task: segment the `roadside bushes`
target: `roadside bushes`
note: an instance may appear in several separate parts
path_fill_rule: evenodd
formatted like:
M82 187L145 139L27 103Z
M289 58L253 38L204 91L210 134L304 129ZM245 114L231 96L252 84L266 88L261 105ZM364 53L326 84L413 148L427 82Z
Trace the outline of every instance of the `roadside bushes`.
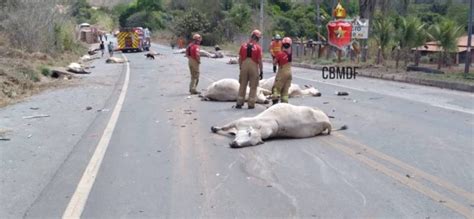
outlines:
M79 45L75 43L74 34L74 26L71 22L70 18L67 13L66 6L59 4L63 1L57 0L31 1L24 0L18 0L14 6L10 6L4 9L6 19L1 20L0 27L5 30L4 32L8 39L10 45L15 48L29 52L40 52L52 54L66 50L71 51Z

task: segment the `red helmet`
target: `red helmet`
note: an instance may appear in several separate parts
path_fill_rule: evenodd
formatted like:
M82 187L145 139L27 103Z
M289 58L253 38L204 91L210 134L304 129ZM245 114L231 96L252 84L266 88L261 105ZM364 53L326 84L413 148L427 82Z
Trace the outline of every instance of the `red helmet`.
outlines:
M261 38L262 34L261 31L260 31L257 29L256 29L252 31L252 35L257 36L255 37Z
M193 40L200 40L198 41L202 40L202 36L201 38L200 34L197 34L197 33L193 35Z
M282 44L288 44L292 45L292 41L291 38L287 37L284 37L282 40Z

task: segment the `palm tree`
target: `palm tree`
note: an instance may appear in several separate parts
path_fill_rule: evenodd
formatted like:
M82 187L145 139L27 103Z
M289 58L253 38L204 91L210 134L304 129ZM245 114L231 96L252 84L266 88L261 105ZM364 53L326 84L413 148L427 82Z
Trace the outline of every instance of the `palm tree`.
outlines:
M376 64L380 64L381 60L381 58L385 58L384 52L386 47L388 46L391 41L392 27L390 20L383 16L378 15L374 20L373 25L373 36L376 42L378 47L377 60Z
M440 22L432 25L430 29L430 33L432 40L437 41L439 46L441 50L440 50L438 58L438 69L441 69L442 62L444 57L445 58L448 53L457 51L457 39L462 35L463 31L463 27L458 25L452 20L448 19L444 19Z
M397 69L400 57L400 48L402 51L404 56L405 66L406 68L410 55L411 48L423 45L425 43L426 37L425 25L421 21L418 17L410 17L406 18L402 17L399 17L396 29L397 29L395 39L397 46L396 67Z

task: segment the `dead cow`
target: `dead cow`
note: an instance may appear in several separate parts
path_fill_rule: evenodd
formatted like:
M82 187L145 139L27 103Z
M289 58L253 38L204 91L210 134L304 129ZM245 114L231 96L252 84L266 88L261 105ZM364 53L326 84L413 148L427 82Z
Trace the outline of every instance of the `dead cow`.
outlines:
M83 74L87 74L91 72L87 71L86 71L84 67L83 67L78 63L71 63L67 66L66 70L73 73Z
M228 62L226 63L229 64L238 64L238 60L235 58L230 58Z
M126 62L125 59L116 57L111 57L107 59L106 62L107 63L124 63Z
M214 82L208 86L201 96L202 100L209 101L209 100L214 101L236 101L238 96L239 87L240 85L237 79L223 79ZM256 103L267 104L269 100L266 100L265 94L270 92L260 88L257 88L257 97ZM246 99L248 99L249 91L249 87L247 90Z
M301 106L296 106L284 103L280 103L271 107L254 117L242 118L234 121L222 127L211 126L211 131L215 133L231 134L236 137L229 145L234 148L263 144L263 140L271 138L305 138L319 135L326 131L329 136L332 130L332 126L327 115L322 111L316 108ZM337 130L347 129L344 126Z
M303 89L298 85L293 83L292 82L288 92L289 93L289 97L311 96L321 96L321 93L315 88L309 85L305 85L305 89ZM273 84L274 86L275 76L272 77L267 79L261 79L258 86L267 90L272 90Z

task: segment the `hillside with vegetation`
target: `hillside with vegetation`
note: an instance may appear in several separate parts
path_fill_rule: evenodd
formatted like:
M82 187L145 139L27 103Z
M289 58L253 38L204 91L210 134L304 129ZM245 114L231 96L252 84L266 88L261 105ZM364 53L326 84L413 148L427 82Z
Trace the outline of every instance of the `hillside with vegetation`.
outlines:
M209 46L223 43L234 50L236 45L247 38L250 31L259 27L260 0L74 0L47 0L39 1L17 0L2 0L0 4L0 74L2 99L22 95L24 89L11 89L12 87L23 88L33 87L49 75L49 67L75 59L85 51L85 46L78 42L75 32L78 24L86 22L107 31L111 31L119 27L136 26L148 27L155 33L155 37L172 44L179 35L187 39L196 31L203 35L203 44ZM370 18L370 37L368 41L355 41L356 45L368 45L368 51L362 51L362 61L382 65L397 67L407 66L411 61L414 65L431 60L441 68L452 62L449 54L457 49L456 40L467 33L468 6L465 0L403 0L399 1L379 0L343 0L342 3L347 12L348 18ZM326 24L332 19L332 10L336 1L278 0L266 0L264 6L264 34L266 43L276 33L302 41L310 39L320 40L325 44ZM438 54L427 57L421 57L418 51L412 52L412 48L421 46L428 41L438 41L442 50ZM325 49L316 60L300 60L314 63L334 63L335 54L334 49Z

